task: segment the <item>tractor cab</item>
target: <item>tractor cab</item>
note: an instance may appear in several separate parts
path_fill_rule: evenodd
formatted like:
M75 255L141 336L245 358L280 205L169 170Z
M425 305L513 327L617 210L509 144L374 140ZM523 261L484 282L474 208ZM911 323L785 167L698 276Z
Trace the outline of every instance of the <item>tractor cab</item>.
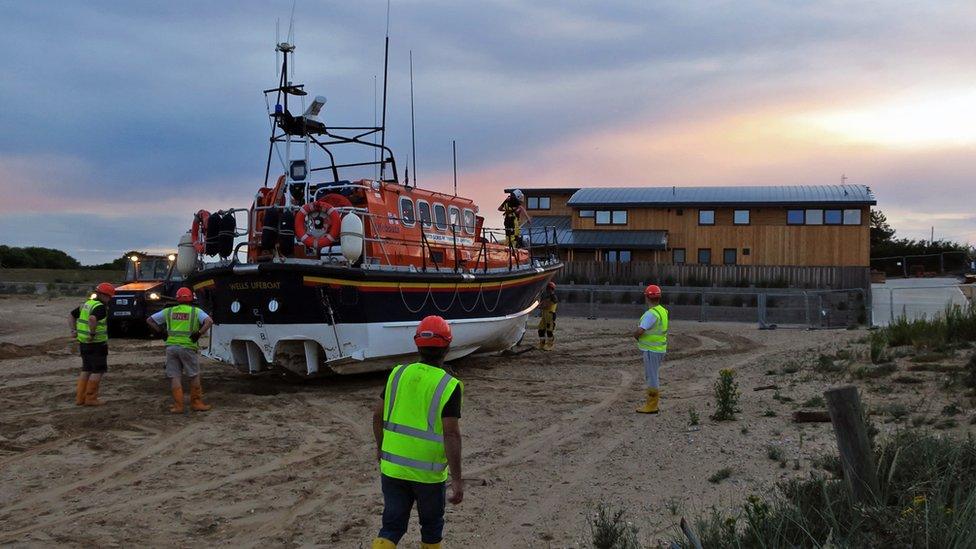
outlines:
M144 337L150 334L145 320L153 314L175 302L175 294L184 279L175 267L177 257L173 254L165 255L133 254L126 263L125 283L117 288L109 307L108 325L110 336L119 337Z

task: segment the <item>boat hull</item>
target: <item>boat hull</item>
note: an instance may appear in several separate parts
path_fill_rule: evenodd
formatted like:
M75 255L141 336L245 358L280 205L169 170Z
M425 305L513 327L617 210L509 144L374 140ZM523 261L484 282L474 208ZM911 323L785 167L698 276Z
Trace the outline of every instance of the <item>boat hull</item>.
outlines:
M209 343L203 352L208 357L235 365L240 370L255 373L281 368L301 376L360 373L388 369L416 355L412 337L419 321L431 313L442 316L451 324L454 337L448 361L475 353L501 351L515 346L523 336L528 316L538 304L539 293L562 265L499 273L469 274L375 271L328 265L260 264L212 269L193 275L189 281L214 320Z

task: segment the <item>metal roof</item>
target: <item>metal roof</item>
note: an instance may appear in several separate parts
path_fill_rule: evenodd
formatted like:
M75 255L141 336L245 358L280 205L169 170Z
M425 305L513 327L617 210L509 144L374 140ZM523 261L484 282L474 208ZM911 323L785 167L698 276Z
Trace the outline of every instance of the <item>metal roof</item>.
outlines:
M542 232L544 228L549 228L551 236L553 228L556 232L556 240L559 248L573 248L606 249L617 248L653 250L664 250L667 246L667 231L643 230L571 230L571 216L533 216L530 222L523 227L523 231L536 245L540 245L545 239Z
M752 204L773 205L840 204L875 205L876 200L869 187L862 185L819 185L815 186L670 187L626 187L582 188L573 195L567 204L573 207L632 206L672 206L676 205L695 206L740 205Z
M504 189L504 193L511 193L516 189L520 189L527 195L535 196L542 195L546 193L559 194L568 194L573 193L579 190L579 187L568 188L544 187L536 187L532 188L524 187L513 187Z

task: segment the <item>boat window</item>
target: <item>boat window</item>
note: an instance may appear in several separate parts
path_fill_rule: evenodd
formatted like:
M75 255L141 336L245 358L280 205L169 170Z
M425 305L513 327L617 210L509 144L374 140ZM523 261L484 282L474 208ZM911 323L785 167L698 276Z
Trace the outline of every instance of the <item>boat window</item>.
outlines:
M415 224L415 219L414 206L412 200L406 197L400 197L400 218L404 226L411 227Z
M417 210L419 218L421 222L424 227L429 229L432 225L431 207L429 203L425 201L419 200L417 202Z
M437 229L442 231L447 229L447 218L446 209L444 205L440 204L434 204L434 222Z
M460 209L454 205L449 208L449 219L452 230L454 233L460 232L461 219L460 216Z
M462 223L463 223L464 232L470 235L474 235L476 227L476 217L474 212L468 208L463 211Z

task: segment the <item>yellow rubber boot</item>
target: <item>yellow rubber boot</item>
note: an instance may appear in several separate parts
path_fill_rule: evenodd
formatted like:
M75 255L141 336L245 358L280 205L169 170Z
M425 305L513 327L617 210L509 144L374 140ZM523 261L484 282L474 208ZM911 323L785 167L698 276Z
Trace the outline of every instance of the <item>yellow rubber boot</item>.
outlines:
M542 338L541 337L539 341L538 348L540 350L546 350L546 339Z
M181 385L180 387L172 388L173 405L169 408L171 413L180 414L184 414L184 393Z
M87 382L87 378L79 378L77 383L76 394L76 405L80 406L85 404L86 398Z
M372 549L395 549L397 544L387 539L378 537L374 539L372 545Z
M191 386L191 409L195 411L208 411L213 407L204 403L203 400L202 385L196 384Z
M646 391L646 401L644 406L636 408L636 413L655 414L659 413L659 389L648 388Z
M545 350L550 351L554 350L554 342L555 340L554 336L549 338L548 339L545 346Z
M85 400L84 405L89 406L100 406L105 403L99 400L98 399L98 392L100 380L95 380L89 379L86 385Z

